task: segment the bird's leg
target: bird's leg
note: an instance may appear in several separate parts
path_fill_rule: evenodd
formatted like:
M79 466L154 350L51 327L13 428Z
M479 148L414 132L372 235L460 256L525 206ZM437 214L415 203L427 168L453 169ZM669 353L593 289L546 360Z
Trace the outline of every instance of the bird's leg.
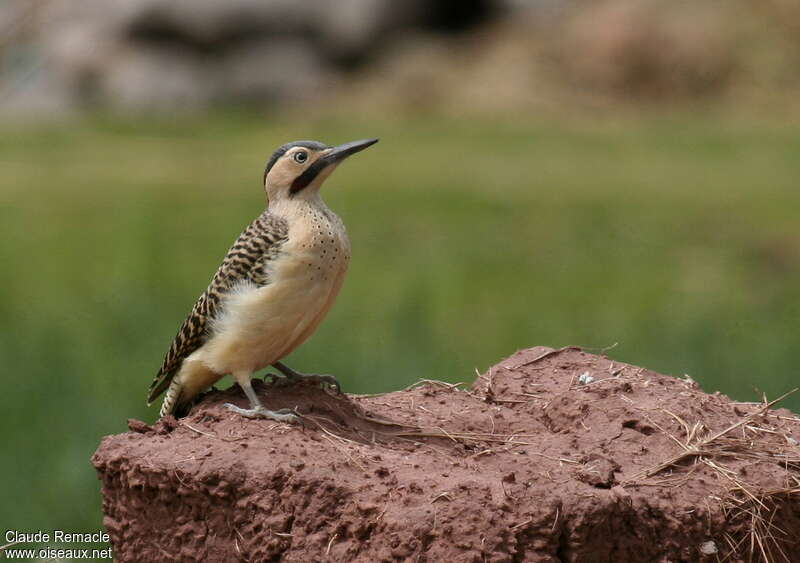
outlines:
M341 386L334 376L325 374L306 374L298 372L290 368L281 362L276 362L271 365L282 373L286 378L292 381L303 381L320 385L328 385L335 389L337 393L341 393Z
M230 403L226 403L225 407L239 414L248 418L264 418L287 423L296 422L300 419L294 412L289 409L282 409L278 411L272 411L265 408L261 403L252 387L251 380L251 373L235 373L234 377L239 385L243 390L249 400L251 405L251 409L244 409Z

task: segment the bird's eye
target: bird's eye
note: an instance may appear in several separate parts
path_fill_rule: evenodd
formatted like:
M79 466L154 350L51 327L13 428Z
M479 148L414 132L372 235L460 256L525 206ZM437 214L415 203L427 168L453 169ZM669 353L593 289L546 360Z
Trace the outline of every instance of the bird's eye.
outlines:
M308 158L308 153L304 151L300 151L295 153L293 157L295 161L296 162L301 164L306 162Z

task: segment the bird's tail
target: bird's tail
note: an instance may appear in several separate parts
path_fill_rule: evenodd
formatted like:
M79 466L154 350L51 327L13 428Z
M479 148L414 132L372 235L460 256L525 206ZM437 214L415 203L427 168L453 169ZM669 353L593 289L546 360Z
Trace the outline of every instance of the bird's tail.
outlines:
M169 414L174 415L176 419L187 415L192 406L192 396L177 377L170 382L166 393L164 393L164 400L161 404L161 409L158 414L159 418Z
M165 394L160 411L160 416L171 414L178 418L182 417L188 414L196 398L206 389L220 379L222 375L215 372L199 361L189 361L183 363L178 373L174 375L168 384L164 381ZM155 397L151 394L151 400Z
M159 416L163 417L169 414L173 414L177 417L182 416L186 414L187 401L183 400L185 396L183 385L176 376L170 383L166 391L160 410Z

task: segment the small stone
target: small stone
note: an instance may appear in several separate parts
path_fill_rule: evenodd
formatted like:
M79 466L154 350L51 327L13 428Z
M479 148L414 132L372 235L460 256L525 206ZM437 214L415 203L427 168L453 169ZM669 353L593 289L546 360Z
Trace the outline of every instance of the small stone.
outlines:
M710 540L705 542L700 545L700 552L704 555L713 555L718 553L718 549L714 541Z

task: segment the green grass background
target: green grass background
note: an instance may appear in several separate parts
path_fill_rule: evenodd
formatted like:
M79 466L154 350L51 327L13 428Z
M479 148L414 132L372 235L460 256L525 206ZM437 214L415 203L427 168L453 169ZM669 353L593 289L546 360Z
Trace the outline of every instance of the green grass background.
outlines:
M758 400L762 391L773 397L798 383L795 354L800 333L800 126L726 119L698 113L645 118L540 120L378 119L348 116L277 121L261 114L226 114L199 120L146 120L100 118L45 125L0 124L0 354L3 389L0 408L3 442L0 518L3 528L93 530L101 523L99 485L89 459L102 436L124 431L127 417L154 421L157 408L145 408L145 392L172 337L234 238L265 205L260 180L264 161L280 142L309 137L332 143L379 135L381 143L343 164L323 188L327 203L345 219L353 242L353 264L338 303L317 334L288 360L299 370L335 373L349 392L390 392L425 377L464 382L517 349L534 345L603 347L619 343L609 356L667 373L692 375L708 391L719 390L741 400ZM800 409L800 397L791 397L786 404Z

